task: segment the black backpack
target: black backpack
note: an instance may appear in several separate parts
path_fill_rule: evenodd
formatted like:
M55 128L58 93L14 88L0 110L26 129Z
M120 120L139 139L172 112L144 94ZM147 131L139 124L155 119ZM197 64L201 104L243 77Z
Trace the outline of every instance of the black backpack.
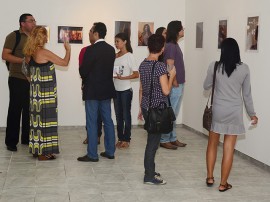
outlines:
M16 30L14 31L16 35L16 39L15 44L12 51L12 55L14 55L16 49L19 43L20 43L21 35L19 31L20 30ZM9 70L9 63L10 62L6 61L6 65L8 70Z

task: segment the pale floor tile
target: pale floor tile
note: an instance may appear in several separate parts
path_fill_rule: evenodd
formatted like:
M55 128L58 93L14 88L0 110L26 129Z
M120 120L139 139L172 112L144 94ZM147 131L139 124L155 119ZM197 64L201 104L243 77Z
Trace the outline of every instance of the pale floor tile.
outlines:
M234 162L229 181L233 185L232 189L224 193L218 192L218 186L220 179L220 173L222 153L222 147L218 147L218 153L216 165L214 173L215 177L215 185L210 188L205 185L206 172L205 157L205 152L207 144L207 138L196 134L183 128L177 128L179 140L188 144L186 148L179 148L176 151L159 148L156 155L156 171L161 173L162 177L167 181L166 185L159 186L147 185L143 184L144 164L144 154L146 142L146 133L142 128L134 127L132 130L132 139L129 149L116 150L115 159L111 160L101 157L99 162L78 162L77 158L86 154L87 145L81 144L87 135L84 127L59 127L60 145L60 153L54 161L40 162L29 153L28 146L18 144L18 152L13 152L7 151L4 142L5 131L0 129L0 140L1 144L0 151L0 202L10 202L14 201L37 202L47 201L66 202L116 202L149 202L153 201L158 202L213 202L218 201L225 202L230 201L241 202L270 201L270 173L255 165L239 156L235 156ZM98 153L104 151L103 136L98 147Z

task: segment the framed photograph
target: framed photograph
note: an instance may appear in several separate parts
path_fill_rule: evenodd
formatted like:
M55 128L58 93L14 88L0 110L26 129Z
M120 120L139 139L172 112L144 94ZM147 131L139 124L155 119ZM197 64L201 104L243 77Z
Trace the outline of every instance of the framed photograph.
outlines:
M252 17L248 17L247 22L247 28L246 45L246 50L258 50L258 43L259 25L259 16L256 16Z
M224 39L227 38L227 20L219 20L218 33L218 49L220 49L221 44Z
M129 21L115 21L115 35L117 35L119 33L126 33L130 39L131 33L131 22Z
M83 42L83 27L78 27L62 26L58 26L58 43L63 43L65 41L69 41L69 43L82 44Z
M197 23L196 24L196 48L203 48L203 22L199 22Z
M138 25L138 46L147 46L148 44L148 39L154 32L154 22L139 22Z
M46 25L38 25L44 27L47 31L47 43L49 43L50 39L50 28Z

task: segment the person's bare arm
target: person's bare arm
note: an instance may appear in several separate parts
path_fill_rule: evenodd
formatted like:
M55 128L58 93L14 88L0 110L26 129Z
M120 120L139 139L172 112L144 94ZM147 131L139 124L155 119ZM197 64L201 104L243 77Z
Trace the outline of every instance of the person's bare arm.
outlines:
M70 43L65 42L64 44L65 50L66 48L66 53L64 57L65 58L62 58L58 56L52 52L46 49L39 50L43 52L40 53L41 56L42 54L42 58L47 61L51 61L53 63L57 65L63 66L67 66L69 64L71 52L71 48L69 44Z
M23 59L24 58L15 57L17 56L12 55L12 50L4 48L2 52L2 59L11 63L18 63L18 64L22 63Z
M169 72L169 79L167 75L168 74L161 75L159 79L160 79L160 82L163 94L167 96L170 92L174 81L175 79L176 71L174 66Z
M174 60L172 59L167 59L166 61L167 65L172 66L174 66ZM179 85L176 79L176 76L173 81L173 86L178 87Z
M138 71L133 71L133 73L131 75L122 77L122 76L117 74L117 75L113 77L116 78L120 80L124 80L135 79L139 77L139 75Z

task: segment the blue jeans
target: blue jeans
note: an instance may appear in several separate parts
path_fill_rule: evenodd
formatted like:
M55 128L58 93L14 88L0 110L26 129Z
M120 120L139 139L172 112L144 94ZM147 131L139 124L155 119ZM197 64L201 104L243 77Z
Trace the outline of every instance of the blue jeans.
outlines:
M119 141L123 141L130 142L131 130L131 105L133 94L132 88L124 91L116 91L116 97L114 100L114 105L116 117L117 125L117 131L118 139Z
M97 135L98 128L97 123L98 115L98 111L101 115L101 118L104 124L104 143L106 155L107 154L111 156L114 156L115 148L115 138L114 125L111 116L111 99L107 99L109 100L86 100L85 102L86 118L87 136L89 141L88 142L87 153L88 157L95 159L98 159L97 149L98 141L98 133Z
M101 137L102 133L102 123L101 114L98 112L97 124L99 125L97 125L98 129L97 134L98 132L98 137ZM87 131L87 127L85 127L86 129Z
M179 86L177 87L173 87L170 93L170 99L173 111L174 111L176 117L176 119L178 115L180 110L182 98L184 86L184 84L179 84ZM173 142L177 140L177 136L175 130L176 123L174 121L174 124L173 131L169 133L165 134L162 134L161 137L160 142L162 143Z
M158 148L161 136L161 134L152 134L148 133L146 148L145 147L144 164L145 172L144 181L150 181L154 179L155 173L155 158L156 152ZM142 112L144 117L145 120L147 111L146 110L142 108Z

